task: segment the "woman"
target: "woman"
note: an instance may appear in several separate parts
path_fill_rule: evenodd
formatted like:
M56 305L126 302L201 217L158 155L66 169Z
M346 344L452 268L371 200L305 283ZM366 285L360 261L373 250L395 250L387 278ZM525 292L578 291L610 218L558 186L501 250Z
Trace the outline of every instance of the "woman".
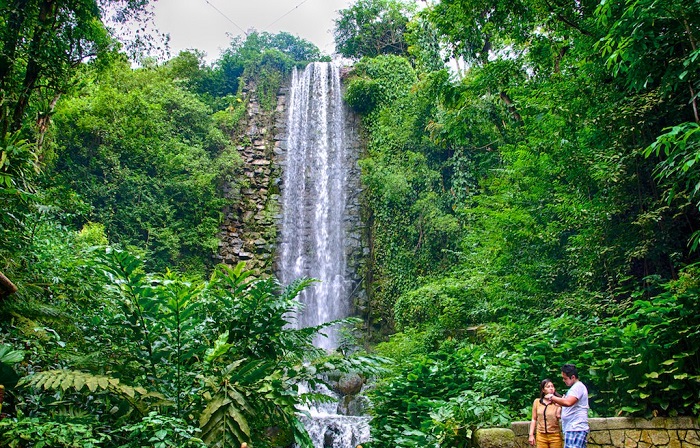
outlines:
M556 393L552 381L548 379L543 379L540 384L540 397L533 402L532 415L529 432L529 444L534 446L537 441L537 448L562 448L563 444L560 422L561 414L561 407L550 400L546 399L545 395L549 394L560 395ZM535 439L535 429L538 433Z

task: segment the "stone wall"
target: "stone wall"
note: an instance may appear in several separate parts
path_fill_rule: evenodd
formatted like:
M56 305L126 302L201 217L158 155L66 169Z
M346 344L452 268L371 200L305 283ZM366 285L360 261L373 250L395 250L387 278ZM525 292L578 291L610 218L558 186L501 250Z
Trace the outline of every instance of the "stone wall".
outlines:
M243 161L234 182L223 186L225 196L231 203L225 208L223 222L220 229L220 246L217 261L232 265L244 260L248 268L259 274L270 275L274 273L274 257L278 233L280 167L279 163L285 123L286 99L288 88L283 86L278 95L276 108L268 112L261 107L255 91L256 87L254 83L249 83L243 92L246 103L246 114L239 126L239 134L231 136L238 144L237 148Z
M680 448L700 448L700 427L696 418L687 417L643 419L645 418L621 418L589 418L590 431L588 439L588 448L646 448L657 447ZM515 448L529 448L528 438L530 422L515 422L510 426L515 436Z
M358 314L365 315L368 311L368 299L364 285L363 275L366 271L366 264L369 253L368 245L366 239L365 224L362 220L361 201L362 191L360 167L356 163L348 173L348 182L347 211L348 217L345 222L346 232L346 256L347 262L345 278L351 282L351 298L354 310ZM345 130L346 142L354 153L360 155L363 150L360 135L360 117L356 114L346 105L345 110Z

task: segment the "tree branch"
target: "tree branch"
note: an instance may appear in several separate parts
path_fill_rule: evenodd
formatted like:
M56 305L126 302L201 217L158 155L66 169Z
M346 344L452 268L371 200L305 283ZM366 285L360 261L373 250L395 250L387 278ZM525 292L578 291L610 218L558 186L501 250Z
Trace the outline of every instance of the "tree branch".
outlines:
M501 91L499 95L500 97L504 102L507 106L508 109L512 114L515 120L522 123L522 118L519 114L516 109L513 101L512 100L505 91Z
M543 0L552 14L553 13L557 19L569 26L577 30L581 33L587 36L592 36L592 33L583 29L577 24L567 18L560 12L555 9L554 5L547 0Z

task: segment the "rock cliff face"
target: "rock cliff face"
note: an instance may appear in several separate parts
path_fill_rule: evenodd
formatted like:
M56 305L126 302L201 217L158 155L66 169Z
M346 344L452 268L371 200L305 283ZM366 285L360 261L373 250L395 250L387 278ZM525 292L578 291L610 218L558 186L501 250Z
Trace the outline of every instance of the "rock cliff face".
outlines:
M242 94L247 102L247 113L238 127L240 134L232 136L243 161L235 183L223 185L225 197L231 202L225 210L219 237L221 241L217 259L222 263L234 265L241 261L245 262L248 268L259 274L274 274L274 259L278 230L280 166L279 161L280 148L283 137L279 131L284 128L286 88L281 89L278 95L276 108L271 111L263 110L255 93L256 85L250 82Z
M224 193L230 204L224 211L224 217L219 236L221 241L217 261L231 265L242 261L259 275L276 275L281 218L282 214L280 193L282 186L282 170L285 162L287 135L287 110L290 79L286 79L278 94L276 106L271 110L263 110L257 96L255 83L248 83L243 93L245 98L247 111L236 135L232 136L238 144L237 148L244 162L236 175L236 182L224 185ZM361 188L359 167L355 164L349 173L350 190L348 194L346 219L347 243L346 249L347 265L345 278L350 280L354 314L365 314L367 307L367 298L363 284L363 277L368 252L363 224L361 220ZM359 154L361 150L359 134L360 118L347 109L346 114L346 134L353 151Z
M351 279L352 287L351 297L355 311L359 315L367 317L369 311L369 298L366 291L367 271L369 267L370 246L369 237L365 224L362 219L365 214L362 206L363 200L362 196L363 190L361 182L361 168L356 164L349 173L350 185L347 200L348 218L346 219L347 237L346 255L347 259L347 271L346 278ZM350 140L351 146L358 156L362 154L364 150L361 138L360 117L346 106L346 134ZM341 78L343 74L341 70Z

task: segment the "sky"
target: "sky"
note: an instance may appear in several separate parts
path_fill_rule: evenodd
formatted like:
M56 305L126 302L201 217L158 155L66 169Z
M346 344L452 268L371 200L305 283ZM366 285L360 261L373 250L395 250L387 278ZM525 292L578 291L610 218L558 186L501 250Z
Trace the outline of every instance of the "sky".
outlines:
M312 42L325 54L333 54L334 46L332 31L339 10L349 8L355 0L157 0L154 7L156 28L161 32L170 35L170 48L171 56L176 56L181 50L194 49L205 51L208 63L216 60L223 49L227 48L233 36L243 35L243 31L253 29L275 33L285 31Z

